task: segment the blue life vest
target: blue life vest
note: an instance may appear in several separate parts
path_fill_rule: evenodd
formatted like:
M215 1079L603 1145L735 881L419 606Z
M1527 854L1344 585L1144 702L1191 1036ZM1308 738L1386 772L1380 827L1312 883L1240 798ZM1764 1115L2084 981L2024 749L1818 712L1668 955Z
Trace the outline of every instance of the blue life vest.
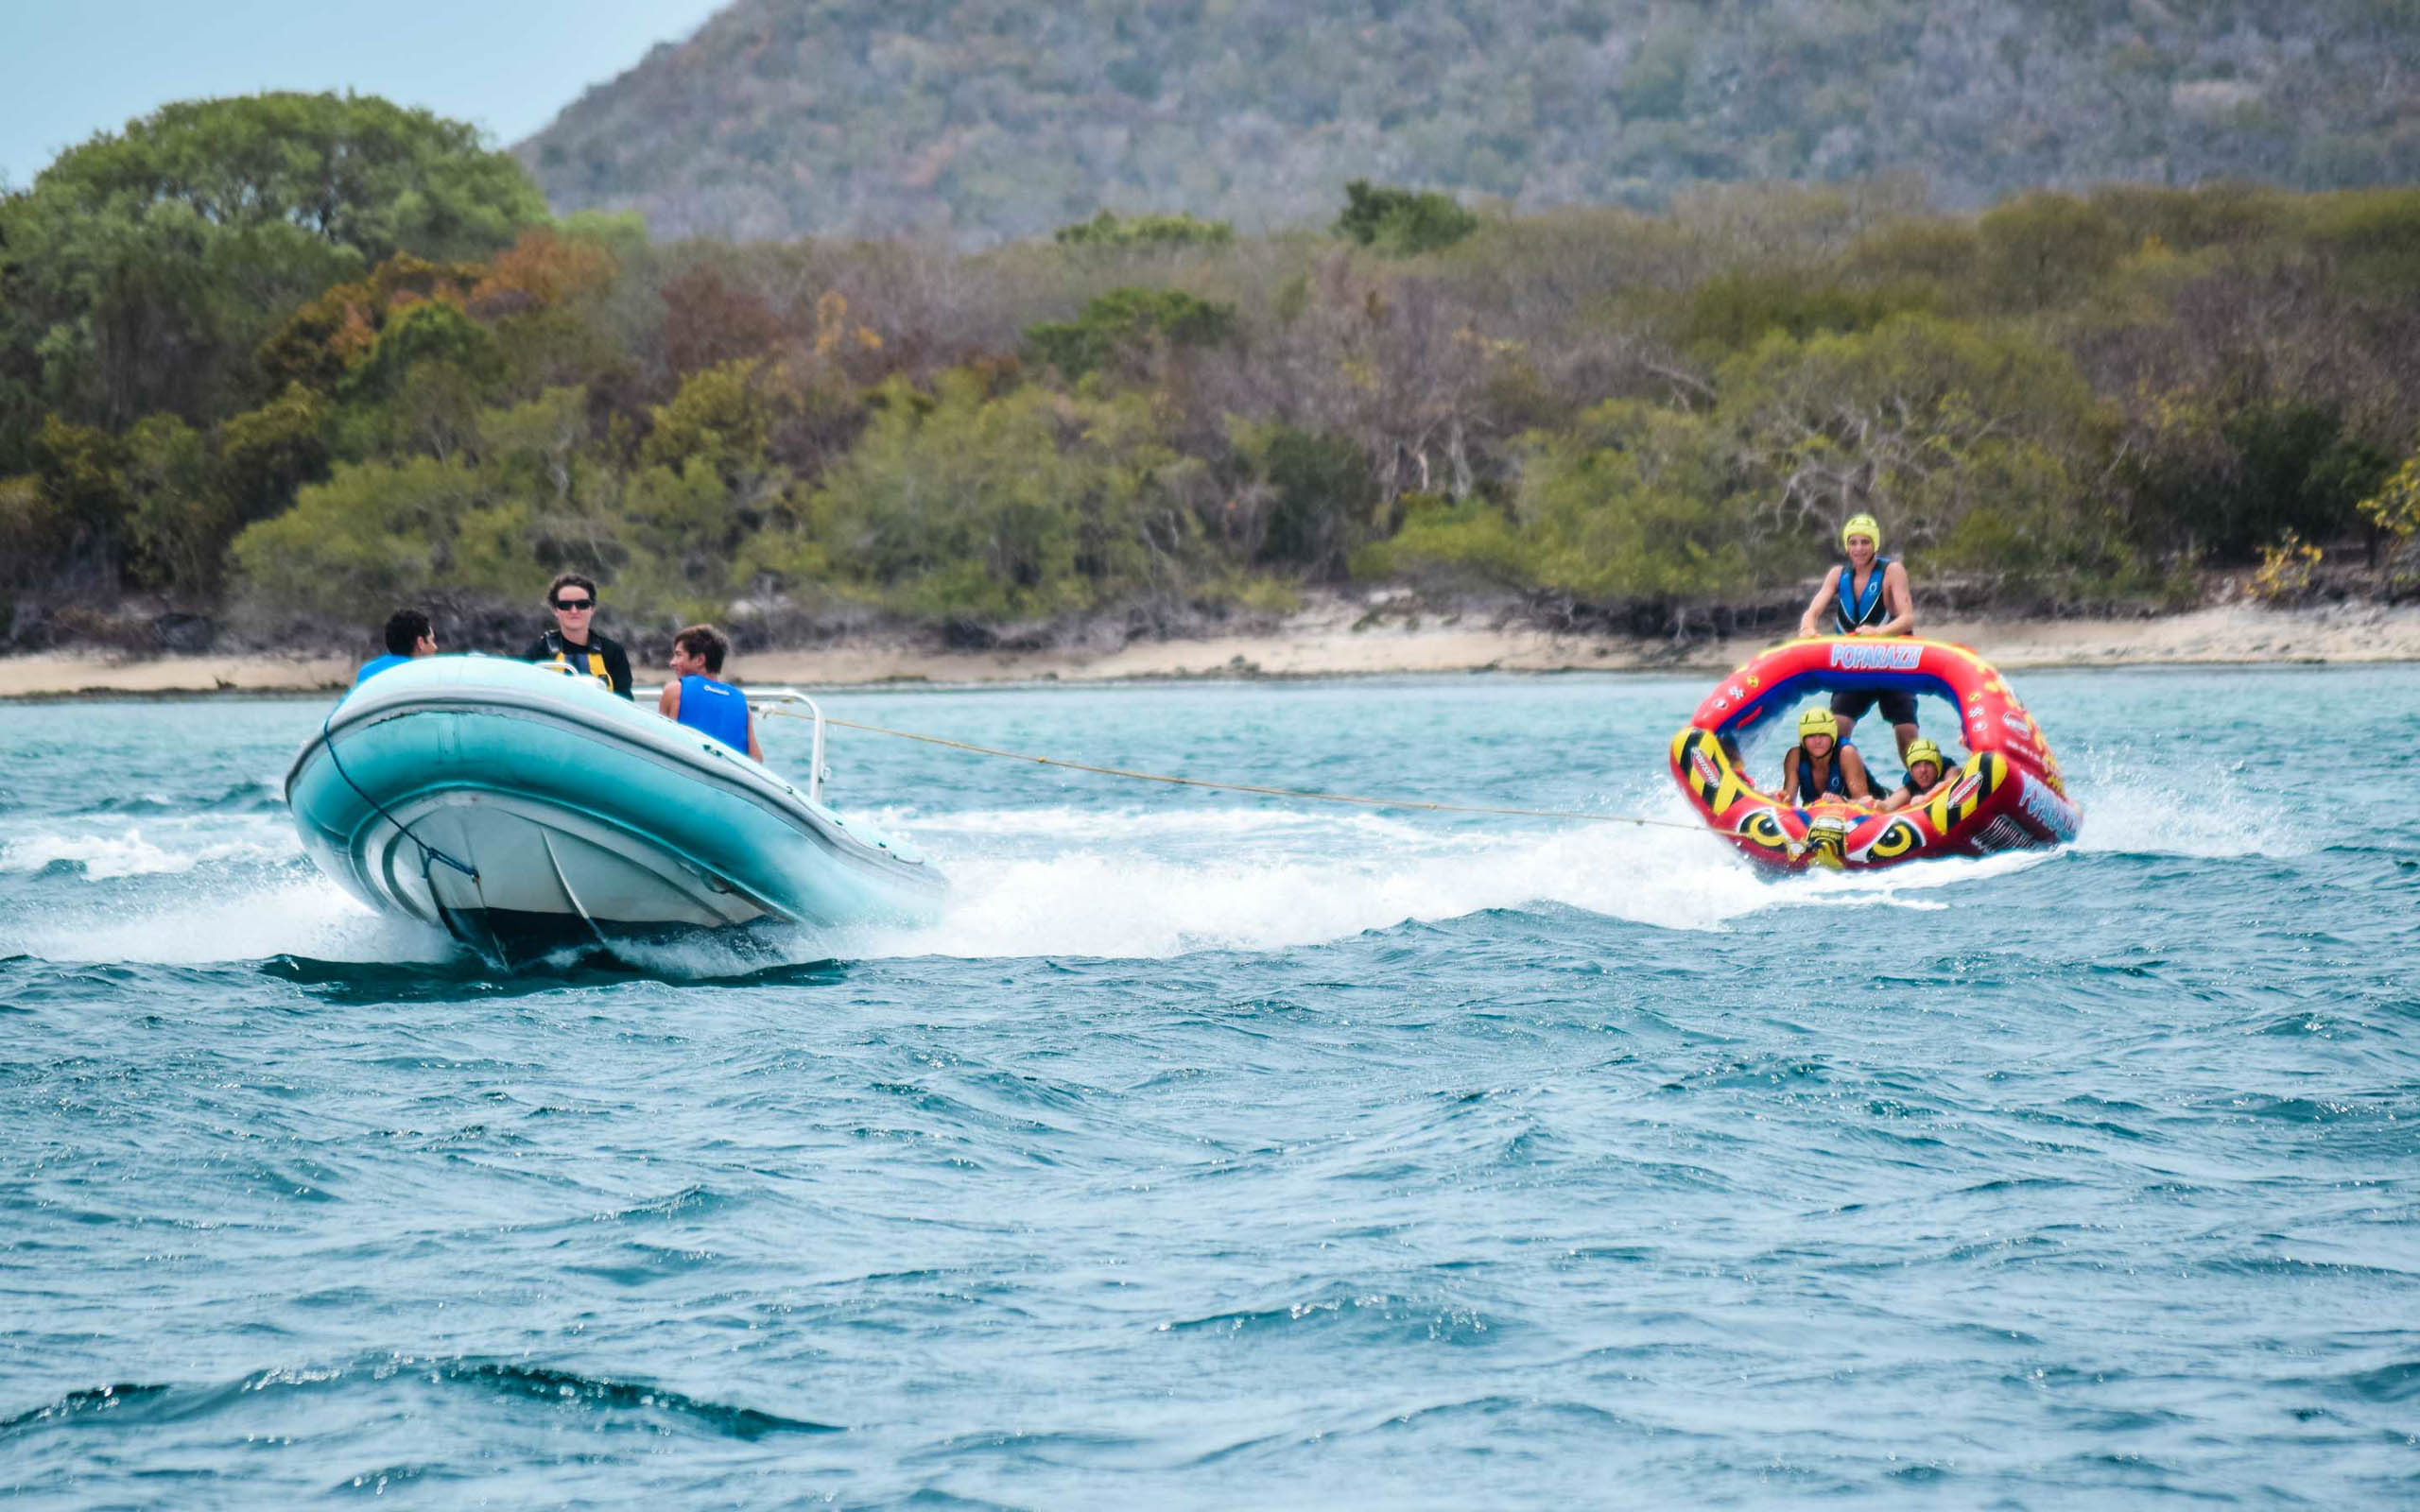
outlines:
M677 717L678 723L696 730L744 753L748 750L749 711L745 696L735 687L700 675L683 677Z
M1836 744L1823 793L1842 798L1849 797L1845 782L1841 751L1852 747ZM1814 786L1812 761L1800 747L1794 751L1797 763L1798 791L1800 802L1810 801L1820 796Z
M1863 626L1879 626L1888 622L1892 617L1885 599L1884 583L1891 558L1876 555L1864 595L1853 593L1854 565L1840 566L1835 596L1835 607L1838 633L1845 635Z
M354 686L357 687L373 676L397 666L408 664L412 658L389 653L366 663L357 673Z

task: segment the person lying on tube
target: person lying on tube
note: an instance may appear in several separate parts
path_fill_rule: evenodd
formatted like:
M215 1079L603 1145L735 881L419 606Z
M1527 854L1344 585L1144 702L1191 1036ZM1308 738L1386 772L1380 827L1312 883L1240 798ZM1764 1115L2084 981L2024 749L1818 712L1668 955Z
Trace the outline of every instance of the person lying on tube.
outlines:
M1833 798L1858 803L1872 802L1873 793L1865 765L1856 747L1838 741L1839 721L1830 710L1818 706L1803 711L1798 721L1799 742L1785 754L1780 799L1786 804L1811 803Z
M1958 769L1945 764L1937 744L1929 738L1919 738L1911 743L1906 754L1907 776L1903 783L1877 805L1878 812L1891 813L1927 801L1952 781Z

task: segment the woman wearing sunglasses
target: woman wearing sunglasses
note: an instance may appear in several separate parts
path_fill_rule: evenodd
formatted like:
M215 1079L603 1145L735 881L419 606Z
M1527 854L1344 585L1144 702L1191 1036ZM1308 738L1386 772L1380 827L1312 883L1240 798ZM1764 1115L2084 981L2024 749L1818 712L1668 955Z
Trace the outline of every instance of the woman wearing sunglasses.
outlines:
M632 676L627 653L619 644L593 630L597 605L596 587L591 579L574 573L558 576L548 591L547 603L558 627L543 634L524 652L523 661L566 666L597 679L622 698L632 699Z

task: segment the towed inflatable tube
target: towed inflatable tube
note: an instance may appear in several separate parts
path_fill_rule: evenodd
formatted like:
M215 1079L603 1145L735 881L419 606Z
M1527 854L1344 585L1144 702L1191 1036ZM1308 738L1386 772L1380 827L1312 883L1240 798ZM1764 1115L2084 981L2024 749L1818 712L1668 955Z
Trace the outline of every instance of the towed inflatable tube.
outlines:
M1813 867L1862 869L1941 856L1974 856L2066 844L2081 831L2082 812L2069 797L2046 737L1998 673L1972 650L1956 644L1901 638L1827 637L1794 641L1767 651L1733 672L1704 700L1670 746L1670 767L1675 780L1706 824L1759 866L1790 872ZM1732 758L1739 736L1793 709L1811 694L1867 690L1934 695L1960 710L1962 741L1971 753L1953 782L1926 801L1887 815L1831 798L1793 806L1757 789Z

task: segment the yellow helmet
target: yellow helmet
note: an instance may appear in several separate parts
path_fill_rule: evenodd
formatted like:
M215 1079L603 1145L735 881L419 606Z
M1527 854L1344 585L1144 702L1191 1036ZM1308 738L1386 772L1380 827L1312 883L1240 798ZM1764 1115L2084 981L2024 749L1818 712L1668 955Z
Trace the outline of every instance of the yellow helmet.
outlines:
M1928 761L1935 765L1937 776L1945 766L1942 754L1937 743L1927 738L1919 738L1910 743L1905 754L1906 764L1911 773L1913 765L1920 762Z
M1841 539L1844 550L1850 536L1862 534L1872 540L1877 552L1882 542L1882 538L1878 523L1873 515L1861 513L1851 518L1841 526Z
M1803 712L1798 720L1798 732L1801 740L1811 734L1819 734L1838 738L1838 720L1828 709L1817 705Z

